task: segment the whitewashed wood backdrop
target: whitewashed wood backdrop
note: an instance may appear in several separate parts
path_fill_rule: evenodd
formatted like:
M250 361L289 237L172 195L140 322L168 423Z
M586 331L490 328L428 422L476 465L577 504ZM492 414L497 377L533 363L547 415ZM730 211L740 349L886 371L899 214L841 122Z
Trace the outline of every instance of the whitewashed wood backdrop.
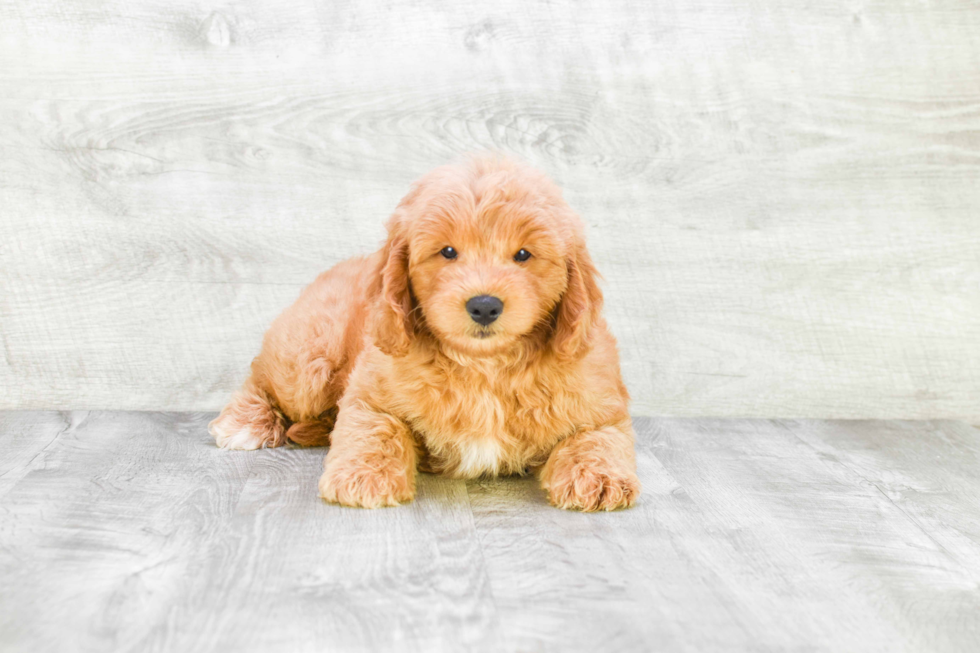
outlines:
M0 408L218 409L241 380L269 323L321 269L380 244L385 217L416 176L465 152L494 149L518 156L552 173L589 226L590 246L605 277L608 317L619 339L636 414L952 418L980 421L980 3L966 0L749 0L402 2L304 0L217 2L202 0L0 0Z

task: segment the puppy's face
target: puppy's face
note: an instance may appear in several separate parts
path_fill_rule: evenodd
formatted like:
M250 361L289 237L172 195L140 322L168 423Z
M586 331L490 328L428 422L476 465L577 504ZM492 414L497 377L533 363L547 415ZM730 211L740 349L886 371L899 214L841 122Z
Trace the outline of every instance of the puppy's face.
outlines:
M568 303L566 336L570 336L590 304L587 289L592 289L596 311L601 302L581 236L579 222L561 198L556 188L539 173L510 165L478 164L471 167L439 169L422 180L405 200L389 227L389 261L385 280L387 300L406 321L408 331L420 320L443 345L470 355L489 355L507 348L542 325L550 325L558 307ZM391 260L400 261L407 279L403 292L410 297L398 299L398 264L392 272Z
M439 339L455 348L471 354L490 353L507 346L533 330L540 322L547 320L566 288L565 252L548 216L524 201L498 201L458 202L449 214L432 205L409 227L410 259L410 283L426 324Z

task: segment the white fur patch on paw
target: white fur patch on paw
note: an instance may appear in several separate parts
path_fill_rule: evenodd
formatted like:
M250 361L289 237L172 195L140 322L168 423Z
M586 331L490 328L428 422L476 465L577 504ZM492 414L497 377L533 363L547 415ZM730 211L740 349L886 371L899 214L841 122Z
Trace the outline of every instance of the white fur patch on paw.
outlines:
M209 425L209 433L213 436L218 447L226 449L241 450L254 450L264 447L265 440L261 435L254 432L250 427L246 426L240 427L235 430L230 430L216 420Z

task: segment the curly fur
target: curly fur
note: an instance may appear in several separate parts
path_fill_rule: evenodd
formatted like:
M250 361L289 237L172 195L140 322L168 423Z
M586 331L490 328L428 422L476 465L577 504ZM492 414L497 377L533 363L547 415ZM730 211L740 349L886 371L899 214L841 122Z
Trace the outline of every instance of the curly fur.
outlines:
M641 491L635 471L634 438L614 340L601 316L602 299L580 221L548 178L519 164L498 158L476 158L463 165L438 168L417 182L389 220L387 241L379 253L342 262L320 276L271 326L245 385L209 428L220 447L247 449L280 446L288 440L304 445L331 444L319 486L323 499L345 505L375 507L400 504L413 499L417 469L461 478L537 472L551 502L558 507L591 511L632 506ZM467 299L483 293L499 297L505 306L499 318L485 328L474 322L464 309ZM439 251L450 245L458 251L456 260L447 260ZM514 261L514 254L523 247L533 255L525 262Z

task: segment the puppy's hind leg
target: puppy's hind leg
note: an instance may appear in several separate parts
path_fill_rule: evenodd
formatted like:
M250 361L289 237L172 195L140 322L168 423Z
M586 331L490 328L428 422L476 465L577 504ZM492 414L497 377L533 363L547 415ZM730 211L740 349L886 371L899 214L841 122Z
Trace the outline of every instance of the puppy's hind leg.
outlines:
M249 380L232 400L208 426L209 433L213 436L218 447L228 449L251 450L269 447L277 447L286 443L286 433L290 422L273 404L269 396Z
M324 446L330 446L330 436L333 429L338 408L334 407L314 420L298 422L291 425L288 429L286 435L288 440L298 445L307 447Z

